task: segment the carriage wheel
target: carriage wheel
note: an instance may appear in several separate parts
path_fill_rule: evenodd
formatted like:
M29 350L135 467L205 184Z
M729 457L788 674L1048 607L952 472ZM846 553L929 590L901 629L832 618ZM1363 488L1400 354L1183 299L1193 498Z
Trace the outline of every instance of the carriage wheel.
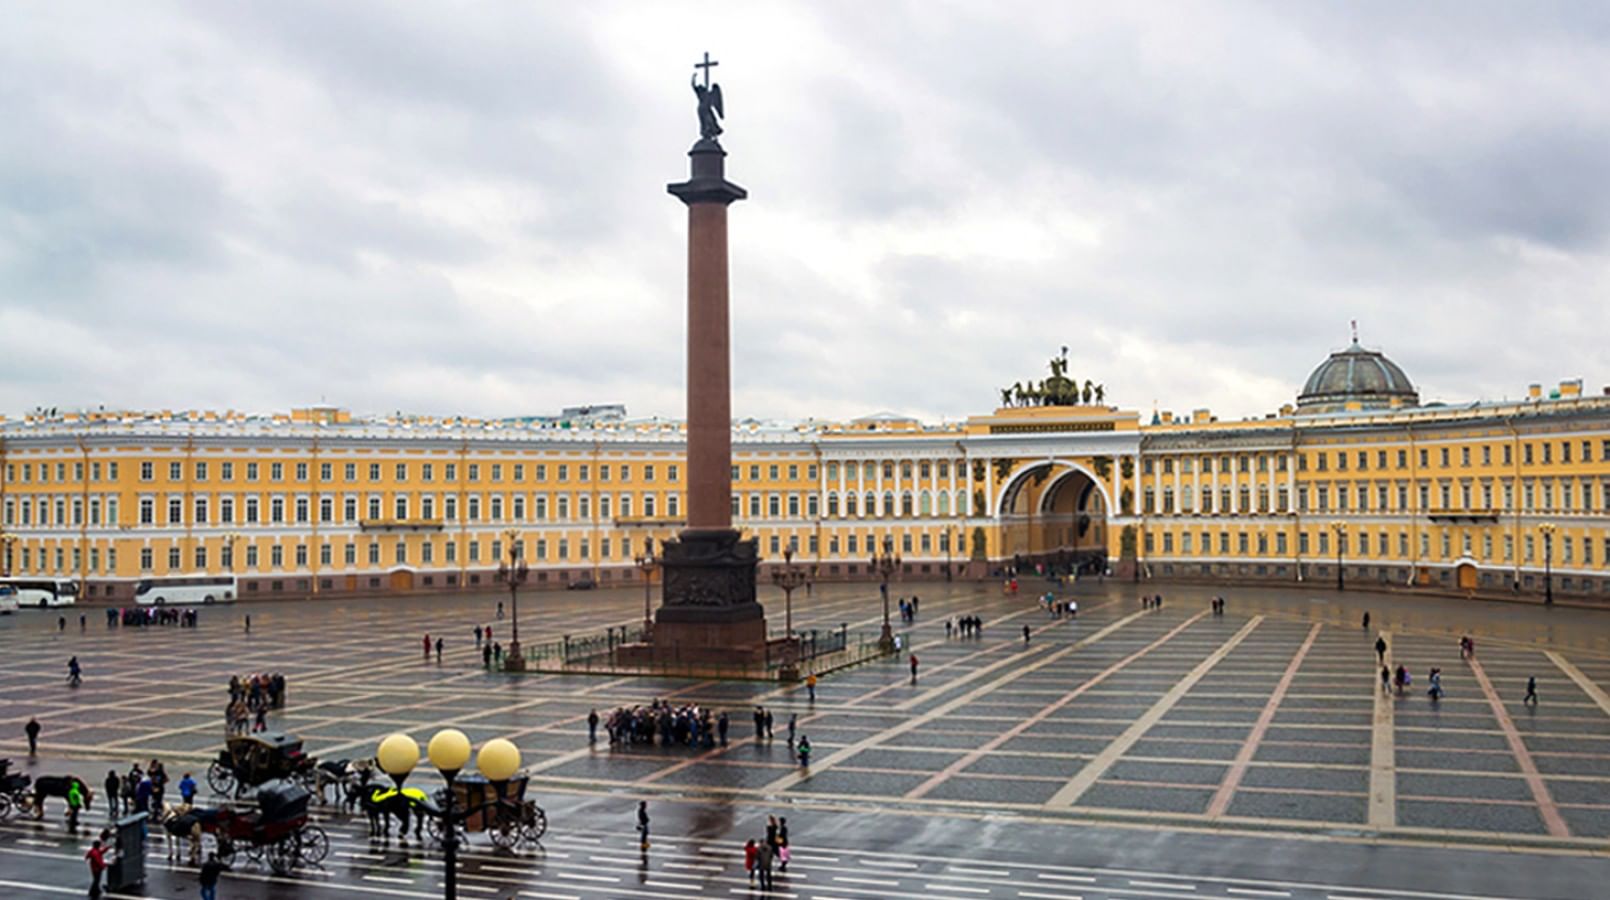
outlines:
M214 761L208 768L207 777L208 784L217 795L228 796L234 794L237 788L237 782L233 771Z
M274 873L282 876L290 874L295 867L300 858L300 846L296 833L289 833L276 842L266 846L264 854L271 869Z
M307 826L301 830L299 837L300 850L301 858L310 865L319 865L326 857L329 851L329 840L325 832L317 826Z
M0 793L0 822L9 818L12 812L12 803L9 794Z
M522 829L523 837L526 842L534 844L539 842L546 832L548 827L547 817L543 809L531 802L528 811L528 815Z
M497 821L489 826L487 830L494 845L499 848L507 850L512 849L520 841L520 824L506 813L502 813Z

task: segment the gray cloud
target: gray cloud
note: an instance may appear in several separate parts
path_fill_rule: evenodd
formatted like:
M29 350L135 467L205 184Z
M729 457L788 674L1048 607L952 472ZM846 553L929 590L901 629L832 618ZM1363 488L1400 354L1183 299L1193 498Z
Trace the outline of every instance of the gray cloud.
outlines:
M732 209L736 413L757 416L849 416L884 408L952 419L989 408L999 385L1034 376L1062 343L1071 346L1075 374L1106 382L1117 403L1256 416L1286 401L1354 319L1437 400L1517 395L1530 380L1610 381L1605 285L1610 176L1610 13L1597 4L1200 4L1134 8L1006 3L651 5L173 3L129 7L65 3L10 12L0 45L0 332L12 336L0 410L86 405L273 409L323 399L360 409L507 414L615 400L643 413L679 414L683 372L684 212L663 186L681 176L694 131L686 65L707 47L718 56L729 107L729 171L753 196Z

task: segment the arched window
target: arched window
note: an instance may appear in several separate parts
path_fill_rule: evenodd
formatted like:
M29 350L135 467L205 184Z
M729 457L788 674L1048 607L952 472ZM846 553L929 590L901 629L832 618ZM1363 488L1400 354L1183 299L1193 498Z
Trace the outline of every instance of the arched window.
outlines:
M887 479L893 478L894 472L893 461L883 461L883 477Z
M903 493L901 499L901 515L905 517L912 517L914 514L914 499L912 494L908 491Z
M864 499L862 515L866 517L875 517L877 514L877 507L876 496L874 492L869 491L864 494Z
M845 513L846 517L855 517L858 513L857 507L858 505L858 496L852 492L845 495L845 502L846 506Z
M837 492L829 492L827 499L827 508L829 517L837 517L839 510L839 498Z
M950 497L949 492L941 491L938 496L938 515L947 517L950 513Z
M933 514L931 493L925 490L920 495L919 510L921 515L926 517Z
M887 490L883 496L883 502L880 511L881 516L886 517L892 517L896 515L896 503L894 493Z
M908 460L901 463L901 474L902 478L908 480L912 477L913 469L912 463Z

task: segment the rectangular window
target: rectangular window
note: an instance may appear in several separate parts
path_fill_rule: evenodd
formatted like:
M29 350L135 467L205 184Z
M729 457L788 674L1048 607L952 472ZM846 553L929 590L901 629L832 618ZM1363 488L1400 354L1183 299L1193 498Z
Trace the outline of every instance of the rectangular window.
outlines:
M270 560L272 568L283 568L283 546L276 544L270 548Z
M169 463L169 481L183 481L182 463L175 461Z
M344 480L348 482L355 482L357 479L357 472L356 463L349 462L344 464Z
M139 470L141 481L152 481L154 477L153 470L153 463L149 461L141 461ZM31 468L28 464L23 466L24 481L28 481L28 474ZM149 569L149 565L143 568Z
M270 479L275 482L282 481L284 477L284 468L283 463L275 462L270 464Z
M331 463L327 462L320 463L320 482L330 482L333 478L333 467Z
M491 464L491 481L498 482L502 481L502 464Z
M396 463L394 467L394 477L397 482L406 482L408 478L407 471L407 463Z
M376 566L380 564L380 545L378 539L371 538L368 544L368 552L367 550L368 563L372 566Z
M306 482L308 479L308 464L305 462L299 462L295 464L295 474L297 482Z
M431 463L423 463L421 467L421 479L425 482L432 482L434 479L434 465Z

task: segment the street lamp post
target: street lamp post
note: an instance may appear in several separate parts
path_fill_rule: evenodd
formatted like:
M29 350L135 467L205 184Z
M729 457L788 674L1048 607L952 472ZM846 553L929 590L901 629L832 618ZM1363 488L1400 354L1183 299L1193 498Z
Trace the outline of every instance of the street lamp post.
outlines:
M1336 541L1337 565L1337 588L1339 592L1344 591L1345 587L1343 565L1344 541L1346 524L1340 520L1334 520L1329 523L1331 529L1334 533Z
M8 533L0 533L0 565L3 565L3 576L9 577L11 573L13 546L19 539L19 535Z
M772 573L773 582L785 592L785 641L783 661L779 671L779 680L794 681L798 679L797 647L793 633L791 597L793 590L804 584L808 576L805 571L794 566L792 562L794 550L791 544L784 552L784 566L781 570L774 569Z
M645 537L645 543L644 552L634 558L634 563L642 574L643 586L644 614L642 630L642 640L646 643L651 640L653 625L651 606L651 590L652 572L658 561L653 555L652 537Z
M883 622L879 641L880 647L886 654L894 651L894 642L889 611L889 592L888 587L889 577L900 567L900 558L894 551L894 543L891 535L886 535L884 539L882 553L875 552L871 558L871 567L881 578L880 590L883 604Z
M945 567L946 581L948 582L952 581L952 546L954 542L955 526L947 526L945 533L945 541L946 563Z
M510 645L504 657L504 671L524 671L526 667L519 641L518 622L518 589L528 581L529 569L520 552L519 532L512 528L503 533L509 546L508 559L500 559L497 575L498 581L509 588L511 596L512 626Z
M1551 568L1552 560L1552 542L1556 527L1553 523L1543 523L1538 526L1538 530L1542 534L1544 546L1545 566L1545 578L1544 582L1545 592L1545 605L1553 605Z
M456 900L458 832L460 822L481 809L454 810L455 799L454 782L459 773L470 762L471 742L460 730L449 728L437 732L427 744L427 758L442 776L447 786L440 816L444 857L444 896L450 900ZM520 755L517 747L507 740L499 738L484 743L477 757L477 768L493 786L500 802L504 791L504 785L520 768ZM399 791L419 760L418 744L407 734L393 734L384 739L377 748L376 759L381 769L391 777Z
M223 535L223 541L228 550L228 568L231 575L235 574L237 570L236 553L236 545L244 537L241 533L232 531Z

